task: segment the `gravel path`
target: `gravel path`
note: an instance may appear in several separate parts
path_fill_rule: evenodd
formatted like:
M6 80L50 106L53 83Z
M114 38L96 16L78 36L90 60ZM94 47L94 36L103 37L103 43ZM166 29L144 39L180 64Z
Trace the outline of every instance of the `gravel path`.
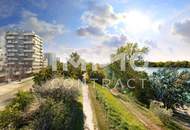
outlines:
M85 117L85 122L84 127L85 125L85 130L94 130L94 129L93 114L91 106L91 102L89 96L89 92L88 87L87 85L83 85L82 87L83 99L83 110Z

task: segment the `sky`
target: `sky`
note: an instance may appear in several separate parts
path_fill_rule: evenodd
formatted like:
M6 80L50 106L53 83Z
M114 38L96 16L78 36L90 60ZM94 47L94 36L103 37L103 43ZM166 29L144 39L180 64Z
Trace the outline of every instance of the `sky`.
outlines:
M19 29L36 32L44 41L44 52L53 52L60 57L62 61L66 61L72 52L78 52L82 58L89 62L99 63L104 64L110 62L110 55L114 53L117 48L130 42L138 43L139 47L143 47L144 46L149 48L149 52L145 58L150 61L173 61L190 60L190 0L55 0L0 0L0 42L3 47L4 41L4 34L6 30Z

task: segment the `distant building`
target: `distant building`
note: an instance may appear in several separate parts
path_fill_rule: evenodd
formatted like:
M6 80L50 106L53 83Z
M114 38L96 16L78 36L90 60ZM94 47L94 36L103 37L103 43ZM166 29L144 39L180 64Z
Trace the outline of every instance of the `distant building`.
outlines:
M57 67L56 63L57 61L56 54L52 53L45 53L44 56L48 61L48 66L51 66L53 71L56 71Z
M0 72L2 72L5 67L4 68L5 63L4 65L4 60L5 60L3 47L0 47Z
M5 58L6 64L7 72L10 78L14 77L14 75L20 75L21 77L25 74L27 74L39 72L39 71L42 67L43 63L43 48L42 46L43 42L41 38L33 32L12 31L11 31L7 31L9 32L6 32L5 39L6 40L5 44L6 60Z
M43 58L43 68L48 67L48 59L44 57Z
M1 44L0 51L0 82L6 81L5 80L5 75L6 77L5 70L5 64L4 59L5 61L4 49L2 45Z
M56 57L56 61L59 62L60 62L60 57Z

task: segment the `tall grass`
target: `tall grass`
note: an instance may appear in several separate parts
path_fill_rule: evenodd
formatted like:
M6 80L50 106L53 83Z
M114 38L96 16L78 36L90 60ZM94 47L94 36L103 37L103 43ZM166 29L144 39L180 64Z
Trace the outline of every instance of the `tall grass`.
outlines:
M106 115L110 123L109 124L109 129L112 130L128 130L126 129L133 130L146 130L145 126L132 114L128 111L126 109L120 101L115 97L111 94L107 88L103 88L103 87L97 84L96 85L96 99L102 104L103 108L106 112Z

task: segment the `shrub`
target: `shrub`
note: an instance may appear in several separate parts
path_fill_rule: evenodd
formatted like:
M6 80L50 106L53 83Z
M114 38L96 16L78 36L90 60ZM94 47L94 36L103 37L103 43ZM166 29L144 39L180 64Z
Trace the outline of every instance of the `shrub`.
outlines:
M3 129L7 129L11 127L15 128L19 125L21 120L21 116L22 112L14 109L10 107L6 109L5 110L0 112L0 128Z
M164 125L168 128L172 130L183 130L183 129L179 124L175 123L172 119L173 111L170 109L168 109L168 110L161 107L162 103L160 102L154 101L152 102L151 102L150 106L150 110L154 112L160 119Z
M157 72L153 73L152 77L150 78L151 88L153 89L154 95L154 99L163 103L163 107L167 108L168 109L172 108L171 109L175 110L176 107L182 107L189 102L190 102L189 96L190 92L190 87L188 83L188 82L190 79L190 73L188 72L184 72L178 73L180 72L176 69L162 69Z
M53 73L51 68L44 68L41 70L39 71L41 72L34 74L33 80L36 85L40 85L41 87L42 83L46 82L46 81L51 79L53 77Z
M34 125L35 129L46 130L65 130L69 128L69 122L71 122L71 118L72 118L70 110L68 106L62 102L57 103L51 99L49 99L43 103L40 107L37 115L36 116L36 120L35 118Z
M27 92L24 92L20 91L16 94L16 98L14 98L12 102L7 106L5 110L0 112L0 128L2 128L7 129L11 127L12 128L17 128L21 127L22 123L23 124L22 120L23 112L29 104L33 101L33 97L31 93Z
M34 129L47 130L73 130L77 129L78 130L82 130L83 128L83 119L82 104L78 102L79 93L79 89L77 88L78 82L72 80L68 80L66 81L60 78L61 79L54 79L50 81L47 81L46 83L41 86L36 86L34 87L34 91L38 96L41 99L42 103L39 108L39 109L36 114L34 123L33 125Z
M16 94L16 98L14 98L12 102L7 106L9 107L23 111L24 111L25 108L32 102L34 98L32 94L30 92L26 92L20 91Z
M34 86L34 92L38 95L40 96L38 97L47 98L51 98L55 100L55 101L59 101L70 102L72 103L72 101L77 100L80 94L78 86L79 85L77 81L69 80L65 80L61 78L57 79L54 79L47 82L41 86Z

